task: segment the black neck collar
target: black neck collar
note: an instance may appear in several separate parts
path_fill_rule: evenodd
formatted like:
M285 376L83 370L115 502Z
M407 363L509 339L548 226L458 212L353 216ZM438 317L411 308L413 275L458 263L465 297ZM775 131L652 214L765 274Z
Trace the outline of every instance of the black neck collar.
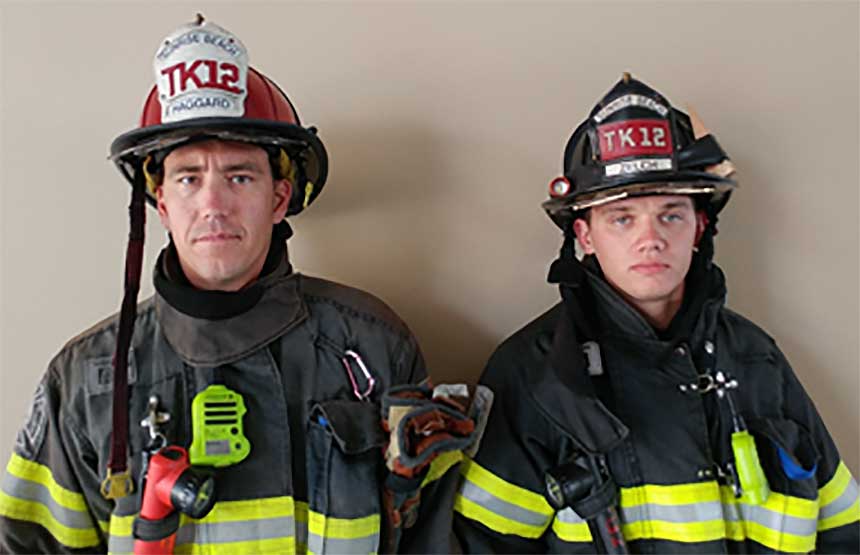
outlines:
M255 306L262 296L265 289L263 279L277 270L287 257L287 240L293 232L285 220L273 226L272 238L267 257L259 277L243 289L234 292L196 289L189 281L182 270L175 247L172 241L161 252L155 266L153 281L156 290L169 305L188 316L210 320L218 320L230 318L243 313Z
M657 331L609 285L595 256L586 256L580 261L570 256L562 256L552 264L548 281L552 283L559 283L566 303L591 309L579 312L588 320L586 327L592 327L591 335L596 335L597 330L591 326L601 327L592 310L598 307L590 303L598 302L606 316L604 324L610 323L626 330L637 329L665 341L688 339L696 327L706 304L713 300L724 300L726 291L722 272L707 258L698 253L694 256L686 278L684 297L681 306L666 330ZM588 292L593 292L595 297L588 296ZM578 327L583 327L583 323L577 322Z

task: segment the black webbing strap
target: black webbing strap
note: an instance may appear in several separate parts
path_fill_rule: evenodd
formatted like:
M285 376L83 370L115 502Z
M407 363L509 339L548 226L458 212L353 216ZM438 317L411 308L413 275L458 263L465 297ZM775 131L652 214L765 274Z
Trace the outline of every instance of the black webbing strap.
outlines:
M106 480L102 484L102 495L110 500L128 495L132 489L132 481L127 468L127 453L129 420L128 409L128 357L136 316L136 308L141 276L145 230L145 184L142 172L136 172L129 209L130 230L125 263L124 295L121 307L116 347L113 359L114 374L113 384L111 449Z
M132 534L134 539L149 542L157 542L170 536L178 531L180 522L180 515L179 511L173 511L161 520L151 520L138 516L133 519Z
M594 313L594 302L587 280L586 270L573 255L573 235L567 233L560 258L553 263L550 270L549 281L559 284L564 303L564 309L557 322L545 369L528 373L529 392L538 407L550 420L576 440L578 449L593 455L609 453L629 434L628 428L601 402L588 370L589 363L582 348L583 342L597 339L594 327L588 315Z

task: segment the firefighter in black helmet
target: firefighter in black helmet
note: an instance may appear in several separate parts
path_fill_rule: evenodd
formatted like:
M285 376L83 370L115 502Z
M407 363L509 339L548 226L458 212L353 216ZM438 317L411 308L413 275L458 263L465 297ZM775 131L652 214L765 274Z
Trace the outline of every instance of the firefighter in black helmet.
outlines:
M725 307L725 276L712 260L717 217L736 187L730 159L694 113L684 114L653 89L626 73L574 132L564 151L564 174L550 183L550 197L542 206L565 235L560 258L552 264L548 281L559 284L561 302L506 340L492 356L479 382L495 390L496 401L478 454L467 464L457 504L456 530L466 552L810 552L858 553L858 488L814 407L777 345L762 329Z

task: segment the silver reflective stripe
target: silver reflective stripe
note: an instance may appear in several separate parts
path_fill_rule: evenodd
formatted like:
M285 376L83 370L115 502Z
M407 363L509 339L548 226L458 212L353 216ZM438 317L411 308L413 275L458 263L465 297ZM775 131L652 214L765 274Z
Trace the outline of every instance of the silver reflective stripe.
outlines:
M817 519L813 518L807 519L769 510L759 505L752 505L744 503L736 504L723 504L725 519L729 521L736 521L743 520L756 523L776 532L804 536L814 536L817 532Z
M843 492L840 496L826 505L821 507L819 515L820 520L833 516L847 509L857 500L860 495L857 482L852 478Z
M582 518L574 511L570 508L566 508L561 510L556 514L556 518L560 521L564 523L574 524L578 524L587 522Z
M308 541L308 551L315 554L331 553L368 554L377 552L379 547L379 534L376 533L370 536L352 539L324 538L316 534L310 534Z
M49 489L45 486L36 482L19 478L6 471L0 484L0 489L10 496L21 500L35 502L48 508L51 514L55 520L66 527L83 530L94 530L94 523L87 512L70 509L59 504L51 495Z
M677 523L704 522L723 519L723 508L721 502L714 501L690 504L676 505L645 504L627 507L622 507L623 523L632 523L640 521L654 520Z
M176 546L187 544L202 545L272 539L292 537L293 528L295 524L293 517L277 517L269 519L231 521L225 522L187 522L180 527L177 533ZM119 536L111 535L108 544L110 553L116 555L122 553L132 553L134 540L131 536Z
M299 545L308 545L308 522L302 522L298 521L294 524L296 525L296 536L297 552L299 549Z
M180 527L177 533L176 544L202 544L221 543L260 540L292 537L295 523L293 517L276 517L278 518L233 521L223 522L187 522Z
M129 555L133 553L133 545L134 541L131 536L120 536L110 535L108 542L108 553L112 555Z
M464 482L460 493L465 498L475 503L496 514L517 522L531 526L542 527L546 527L551 519L553 515L546 515L528 510L503 500L497 497L476 485L467 478Z

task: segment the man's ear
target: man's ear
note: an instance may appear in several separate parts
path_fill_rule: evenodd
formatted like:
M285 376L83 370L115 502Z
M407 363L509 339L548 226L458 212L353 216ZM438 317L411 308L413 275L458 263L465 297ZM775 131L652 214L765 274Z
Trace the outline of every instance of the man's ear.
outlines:
M288 180L284 179L274 180L273 214L273 224L279 223L285 216L289 206L293 188L292 183Z
M704 233L707 228L709 221L707 214L704 210L700 210L696 212L696 231L694 243L694 246L698 246Z
M585 254L590 255L595 253L595 250L593 246L590 227L587 221L582 218L578 218L573 223L573 229L582 250Z
M167 207L164 198L163 186L159 185L156 189L156 205L160 220L164 228L169 232L171 231L169 223L169 219Z

